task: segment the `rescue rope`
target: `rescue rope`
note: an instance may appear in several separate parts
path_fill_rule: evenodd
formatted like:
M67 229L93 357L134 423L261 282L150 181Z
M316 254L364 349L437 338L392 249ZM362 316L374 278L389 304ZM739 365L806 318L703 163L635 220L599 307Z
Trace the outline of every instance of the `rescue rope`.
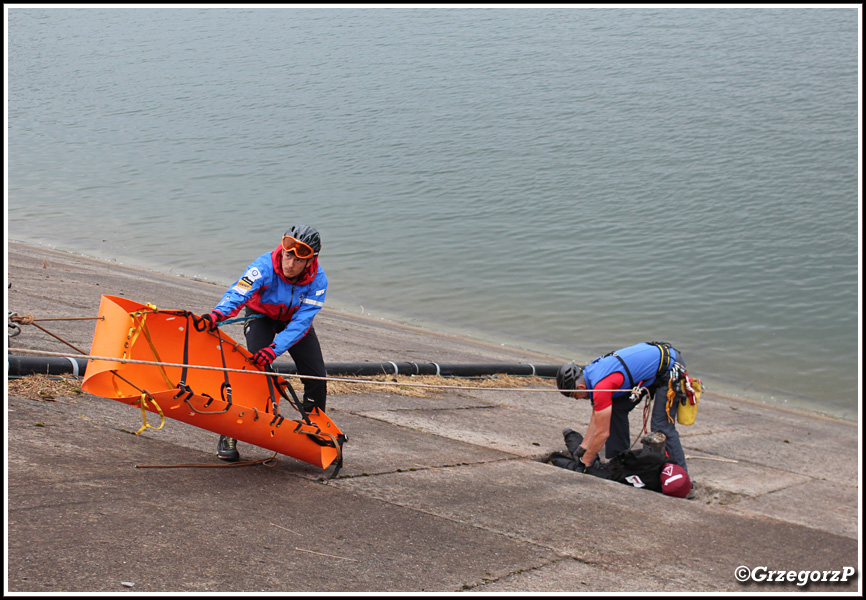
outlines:
M11 311L8 315L8 321L13 324L7 324L8 337L16 337L20 332L18 325L33 325L44 332L74 349L82 354L87 354L84 351L44 328L36 323L36 321L50 321L73 320L101 320L105 317L88 317L66 318L49 318L35 319L32 315L20 316Z
M651 406L654 399L650 393L648 388L637 386L632 392L632 396L633 398L636 394L638 399L636 403L640 403L641 396L645 396L642 418L642 428L628 449L631 450L635 446L637 442L647 431L647 424Z
M227 463L184 463L169 465L135 465L135 468L226 468L241 467L261 465L271 468L277 466L277 452L272 456L264 459L260 459Z
M89 355L85 354L82 358L112 362L197 369L204 370L211 370L250 374L260 374L265 376L342 382L389 386L451 389L460 390L514 391L531 393L538 392L553 392L574 391L545 388L530 388L498 387L480 388L476 386L457 386L441 384L432 384L393 382L358 378L348 378L328 376L323 377L290 373L281 373L270 371L249 370L179 363L160 362ZM15 349L15 352L60 357L69 357L64 353L23 349ZM595 392L618 392L622 389L608 389L594 388L580 391Z
M15 313L11 313L10 318L11 321L22 324L32 324L37 321L56 321L79 320L102 320L106 317L78 317L56 318L41 318L37 319L32 316L34 315L19 316Z
M699 459L738 464L740 462L737 460L718 457L698 456L685 455L684 458L688 460Z

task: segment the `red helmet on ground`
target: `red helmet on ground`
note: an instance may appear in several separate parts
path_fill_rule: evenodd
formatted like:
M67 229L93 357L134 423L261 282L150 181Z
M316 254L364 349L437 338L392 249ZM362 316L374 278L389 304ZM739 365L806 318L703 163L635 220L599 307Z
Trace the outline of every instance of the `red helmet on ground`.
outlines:
M673 463L666 463L663 468L661 474L662 491L664 494L683 498L687 496L691 488L691 481L685 469Z

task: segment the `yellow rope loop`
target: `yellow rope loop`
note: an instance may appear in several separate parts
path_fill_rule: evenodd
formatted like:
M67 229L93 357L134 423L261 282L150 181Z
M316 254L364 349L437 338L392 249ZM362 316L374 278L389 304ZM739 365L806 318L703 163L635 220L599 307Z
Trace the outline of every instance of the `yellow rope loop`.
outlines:
M141 408L142 415L144 424L142 426L136 433L137 436L147 429L161 430L165 424L165 417L162 410L154 398L145 391L141 394L141 398L132 404L134 405L138 404ZM161 418L161 423L159 427L154 427L147 422L146 407L148 396Z
M669 423L671 424L675 423L675 419L671 415L671 409L672 409L677 396L677 392L675 388L675 383L674 378L670 378L668 388L667 394L666 411L666 415Z

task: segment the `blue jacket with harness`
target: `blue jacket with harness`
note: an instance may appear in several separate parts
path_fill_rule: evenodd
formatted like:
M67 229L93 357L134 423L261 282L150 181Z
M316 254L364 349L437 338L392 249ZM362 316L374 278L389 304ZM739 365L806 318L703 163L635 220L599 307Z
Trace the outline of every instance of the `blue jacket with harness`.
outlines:
M659 378L667 374L674 362L681 361L681 355L676 349L663 342L643 342L616 351L597 358L585 367L583 373L587 389L592 390L598 382L614 372L621 372L625 378L620 391L614 392L613 397L620 397L631 394L631 390L636 386L651 388Z
M284 277L281 270L281 246L275 250L261 255L252 262L238 281L227 290L215 309L228 317L236 315L243 305L274 320L288 323L284 330L277 334L274 340L274 351L277 356L285 352L305 336L311 326L314 318L324 305L328 282L324 271L319 267L317 258L311 261L307 268L293 284Z

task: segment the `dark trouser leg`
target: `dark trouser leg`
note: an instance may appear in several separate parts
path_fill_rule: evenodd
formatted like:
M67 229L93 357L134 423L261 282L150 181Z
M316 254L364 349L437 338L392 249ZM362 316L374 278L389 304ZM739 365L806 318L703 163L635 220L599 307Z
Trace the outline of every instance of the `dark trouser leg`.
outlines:
M294 361L299 375L309 375L317 377L326 377L326 369L320 345L314 329L311 325L306 335L289 349L289 353ZM320 379L306 379L302 377L301 380L304 386L304 410L309 410L314 406L323 411L325 410L327 394L327 382Z
M668 460L680 466L688 472L684 453L680 441L678 433L675 427L675 423L669 421L666 411L668 382L668 378L664 378L659 384L654 397L651 421L651 432L659 431L667 437L665 446L668 456ZM671 416L675 419L676 405L671 407Z
M628 449L630 444L629 421L629 413L637 405L630 400L628 396L620 398L615 398L612 403L612 407L610 423L610 433L605 445L605 455L607 459L611 459L619 453Z
M246 323L244 330L247 348L250 353L254 354L263 348L271 344L275 337L277 330L274 321L266 317L258 317ZM247 309L246 316L258 314L248 310Z
M287 351L294 362L299 375L309 375L317 377L326 377L325 365L320 345L314 329L311 325L306 335ZM254 353L272 343L277 333L283 330L287 324L274 321L266 317L261 317L248 322L244 330L247 344L247 348L250 352ZM325 410L327 394L327 381L315 379L306 379L302 377L301 380L304 386L303 404L306 411L311 410L313 406L318 407L321 411ZM247 315L256 314L248 310Z
M273 340L276 334L274 327L274 322L267 318L263 317L259 317L247 323L244 329L245 336L248 350L253 354L259 350L269 345ZM239 458L235 440L226 436L220 435L220 439L218 445L218 454L222 460L237 461ZM247 309L245 313L246 316L259 314Z
M576 471L578 470L576 461L574 458L568 457L558 452L554 452L549 458L550 465L551 464L558 467Z

